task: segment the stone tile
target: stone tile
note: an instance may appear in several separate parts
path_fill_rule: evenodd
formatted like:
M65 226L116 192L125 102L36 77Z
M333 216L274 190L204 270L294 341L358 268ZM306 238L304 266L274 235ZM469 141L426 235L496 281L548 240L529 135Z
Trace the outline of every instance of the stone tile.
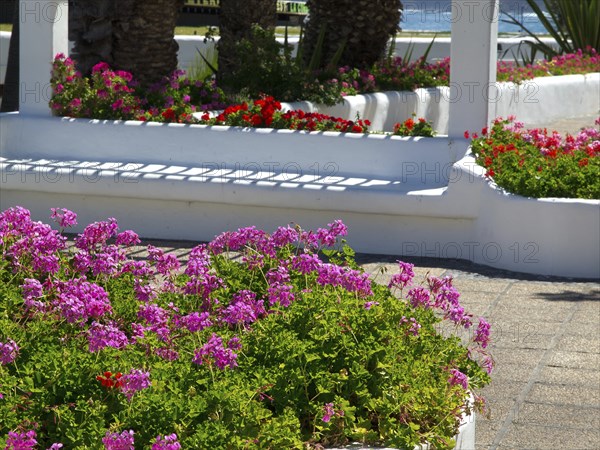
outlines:
M556 450L560 449L583 450L590 450L600 448L600 431L588 429L572 429L568 428L524 425L518 425L514 424L507 434L502 440L498 449L527 450L531 449L540 450Z
M524 387L526 383L522 382L516 382L513 380L494 379L492 374L492 382L484 388L480 390L479 395L481 395L492 405L502 405L502 409L505 413L509 409L506 405L512 405L515 401Z
M496 363L497 367L505 365L518 365L524 368L528 368L533 369L540 361L544 354L544 349L516 348L517 349L504 348L499 348L491 347L490 352ZM492 372L492 378L494 375Z
M564 333L565 336L585 336L591 339L600 339L600 315L596 321L589 323L582 323L578 321L574 321L573 323L569 323L565 328Z
M512 282L509 280L496 280L484 279L480 280L462 279L460 277L455 279L453 285L462 293L470 292L483 293L503 293Z
M550 348L551 342L553 335L538 334L532 331L531 333L514 334L512 333L500 335L500 338L495 340L495 348L514 349L520 348L521 349L546 349Z
M587 429L595 430L600 429L600 409L596 408L591 408L571 407L563 405L559 406L527 402L519 408L515 417L515 423L522 425L530 424L539 425L549 425L568 428Z
M600 322L600 302L596 303L589 302L585 304L581 304L578 310L573 316L572 321L574 323L593 324L598 325Z
M577 368L593 370L600 370L600 356L597 354L576 352L556 351L552 353L546 365L556 367Z
M502 426L502 421L498 420L496 421L485 418L481 416L477 416L476 420L476 424L475 441L477 449L487 449L493 442L498 432Z
M509 322L524 320L535 323L540 322L550 322L560 324L565 320L570 309L570 306L546 308L544 304L532 304L524 301L520 304L508 304L501 301L496 306L489 315L490 319L501 321L511 321Z
M519 364L500 364L495 358L495 366L491 376L494 383L495 382L509 382L526 384L531 377L535 366L526 366Z
M542 369L539 381L545 383L584 386L592 389L596 389L600 390L600 372L596 370L576 369L561 367L553 367L547 366Z
M511 320L497 319L491 314L489 321L492 326L492 330L494 333L496 343L505 342L524 343L522 344L534 343L549 336L556 335L562 324L559 322L545 322L533 320L527 317L515 318Z
M494 292L488 292L466 291L459 291L461 295L460 298L460 304L489 304L495 301L500 293Z
M496 430L500 429L515 406L516 402L511 400L501 399L494 400L487 397L486 399L486 403L489 413L489 418L485 417L481 418L482 425L486 425L491 428Z
M600 354L600 338L589 338L586 336L577 336L565 335L567 336L562 336L557 345L557 350L568 351L575 351L585 353L591 353Z
M600 291L597 284L592 282L584 283L568 283L553 281L544 282L528 281L518 281L511 287L510 294L532 296L547 300L561 300L565 299L576 300L580 300L591 299L600 297Z
M594 388L571 386L566 386L557 384L535 383L530 392L526 401L534 403L545 403L559 405L569 405L585 407L600 407L600 391Z

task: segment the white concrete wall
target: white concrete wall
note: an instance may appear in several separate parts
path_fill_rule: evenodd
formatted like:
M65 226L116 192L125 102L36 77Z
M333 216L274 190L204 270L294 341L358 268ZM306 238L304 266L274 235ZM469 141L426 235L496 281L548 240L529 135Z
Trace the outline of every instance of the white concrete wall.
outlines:
M513 114L521 121L531 126L542 125L564 118L581 117L600 113L600 72L583 75L570 75L551 77L541 77L526 81L519 85L512 83L500 83L496 102L496 116L506 117ZM495 93L491 93L490 98L494 100Z
M319 105L308 102L300 102L282 103L282 109L286 110L295 109L300 109L306 112L318 112L350 120L355 120L357 116L371 122L370 130L393 131L394 125L407 119L414 113L419 117L425 117L432 121L435 131L439 134L446 135L448 130L450 90L447 86L438 88L418 89L414 91L393 91L351 96L345 97L343 102L330 106Z
M514 114L521 121L531 125L542 125L559 119L592 115L600 113L600 72L591 74L535 78L518 85L511 83L496 83L489 91L490 102L495 106L495 117L507 117ZM346 97L342 103L330 107L306 102L282 103L284 109L302 109L308 112L316 111L351 120L355 119L357 114L363 119L368 119L372 122L371 130L392 131L395 123L404 121L414 113L419 117L424 117L433 122L434 130L442 135L448 134L449 106L461 95L468 98L470 89L459 90L454 87L439 87L441 88L419 89L413 92L388 92L351 96ZM479 84L471 89L482 91L486 86Z
M600 200L529 199L503 192L483 178L483 171L470 156L450 165L457 155L465 155L467 142L444 139L403 139L390 137L261 130L247 130L200 126L89 121L54 118L33 118L15 114L0 114L0 164L1 186L0 209L19 204L32 210L36 219L46 219L49 207L67 207L79 212L82 224L112 216L117 218L123 227L132 228L146 237L207 240L224 230L250 225L271 229L293 221L307 228L320 226L340 217L350 226L349 243L362 252L416 256L460 258L495 267L528 273L588 278L600 277Z

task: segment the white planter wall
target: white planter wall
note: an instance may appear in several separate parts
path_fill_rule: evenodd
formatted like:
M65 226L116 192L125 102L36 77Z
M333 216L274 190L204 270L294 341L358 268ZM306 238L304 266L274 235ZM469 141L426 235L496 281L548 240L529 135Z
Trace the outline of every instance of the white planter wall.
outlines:
M564 118L587 116L600 113L600 72L583 75L573 75L537 78L526 81L519 85L507 82L497 83L489 90L489 97L496 106L495 117L506 117L514 114L517 119L531 125L542 125ZM301 109L307 112L319 112L353 120L359 115L361 119L368 119L372 122L371 130L393 131L394 124L410 118L413 113L432 122L436 133L444 135L448 134L449 105L458 99L460 95L469 95L469 90L452 86L411 91L377 93L345 97L342 103L332 106L317 105L309 102L283 103L284 109ZM484 89L478 86L474 89Z
M213 127L28 117L17 114L0 114L0 141L1 209L19 204L32 210L36 219L46 219L50 207L68 207L79 213L81 224L116 216L123 228L133 228L143 236L172 239L209 240L221 231L251 225L271 230L290 221L312 229L340 218L350 226L349 243L362 252L464 259L499 268L528 273L587 278L600 278L600 200L529 199L505 193L489 184L472 158L465 157L468 141L443 138L407 138Z

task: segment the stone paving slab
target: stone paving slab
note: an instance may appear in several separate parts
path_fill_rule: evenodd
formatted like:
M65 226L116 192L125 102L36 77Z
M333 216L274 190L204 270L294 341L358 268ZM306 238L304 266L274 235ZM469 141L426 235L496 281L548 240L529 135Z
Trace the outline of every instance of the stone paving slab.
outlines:
M596 430L600 429L600 418L598 414L598 410L593 408L582 408L563 405L558 406L550 404L534 403L525 402L519 410L517 422L521 424L545 425L549 422L561 426L576 428Z
M585 369L574 369L562 367L558 367L546 366L542 371L540 381L546 383L571 385L583 387L588 387L591 389L597 389L600 385L600 371Z

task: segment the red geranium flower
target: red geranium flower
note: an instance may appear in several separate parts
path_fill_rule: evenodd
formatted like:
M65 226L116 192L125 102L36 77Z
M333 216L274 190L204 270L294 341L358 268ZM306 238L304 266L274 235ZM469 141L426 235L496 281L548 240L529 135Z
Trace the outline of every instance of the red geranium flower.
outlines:
M161 114L164 119L168 121L171 121L175 119L175 113L172 108L168 108L168 109L162 112L162 114Z

